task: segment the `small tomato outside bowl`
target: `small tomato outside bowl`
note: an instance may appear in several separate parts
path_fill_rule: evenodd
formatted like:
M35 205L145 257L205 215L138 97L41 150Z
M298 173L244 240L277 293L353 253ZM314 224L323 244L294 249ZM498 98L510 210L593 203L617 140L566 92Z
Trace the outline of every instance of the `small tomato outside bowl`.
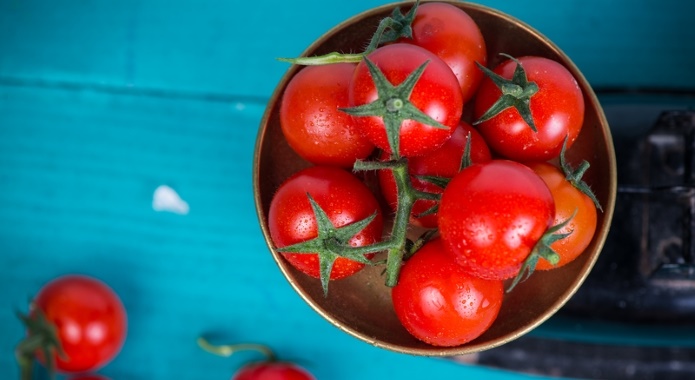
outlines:
M301 67L294 65L290 67L273 93L261 122L255 147L253 167L253 185L257 214L266 242L279 268L296 292L320 315L341 330L374 346L406 354L426 356L453 356L475 353L505 344L531 331L558 311L578 289L590 272L606 240L614 210L617 184L615 151L608 123L594 91L577 67L556 45L530 26L497 10L470 3L451 1L450 3L466 11L477 23L485 38L488 52L488 66L493 67L503 59L498 53L505 53L513 56L534 55L546 57L561 62L574 76L583 91L586 109L583 128L578 138L567 154L568 162L578 163L585 159L592 165L583 178L591 186L603 208L603 212L599 212L596 233L590 245L580 257L563 267L548 271L537 271L527 280L506 295L498 317L489 330L475 340L457 347L437 347L418 341L402 327L393 309L389 288L384 285L383 266L368 267L351 277L330 283L328 296L324 296L320 282L294 269L273 247L268 228L267 217L272 197L279 185L292 174L310 165L295 154L285 141L279 122L280 99L286 85ZM399 7L405 13L413 3L400 2L377 7L357 15L341 23L326 33L305 50L303 56L321 55L331 52L358 52L366 46L381 19L391 14L394 8Z

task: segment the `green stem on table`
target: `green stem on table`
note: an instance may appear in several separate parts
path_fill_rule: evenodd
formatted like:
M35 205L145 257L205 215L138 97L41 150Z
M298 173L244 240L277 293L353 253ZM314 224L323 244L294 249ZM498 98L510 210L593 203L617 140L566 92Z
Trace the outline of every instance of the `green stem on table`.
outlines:
M410 181L407 162L406 160L400 160L403 164L393 167L391 170L397 185L398 203L391 233L391 239L392 247L388 250L386 268L386 285L393 288L397 283L404 256L406 252L407 234L407 229L412 208L414 203L417 199Z
M260 344L250 343L229 344L221 345L213 345L208 340L203 337L199 337L197 340L197 344L204 350L213 354L224 357L229 357L238 352L243 351L255 351L264 355L267 361L275 361L276 357L273 351L268 346Z
M407 14L401 14L400 7L396 7L390 16L382 19L379 24L368 45L362 53L347 53L331 52L323 55L291 58L278 58L279 61L300 65L320 65L338 63L359 63L366 56L384 44L396 41L401 38L412 38L412 22L419 4L418 0Z

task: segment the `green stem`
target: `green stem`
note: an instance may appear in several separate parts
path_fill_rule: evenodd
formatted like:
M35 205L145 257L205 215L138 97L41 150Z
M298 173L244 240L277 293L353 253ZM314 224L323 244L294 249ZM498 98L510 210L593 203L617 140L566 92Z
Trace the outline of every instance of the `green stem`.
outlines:
M584 174L589 168L590 166L589 162L585 161L582 161L577 169L573 172L567 175L567 178L570 182L575 183L581 181Z
M341 253L341 255L350 255L348 256L365 255L385 251L390 249L394 247L393 239L388 239L372 244L368 245L355 247L351 246L346 246L337 241L326 241L326 247L330 250Z
M20 371L20 380L32 380L33 376L33 358L18 353L16 357Z
M408 38L412 38L412 31L411 26L417 6L420 2L417 2L408 14L404 15L400 13L400 9L396 8L392 16L383 18L380 22L368 45L362 53L346 53L332 52L319 56L315 56L291 58L277 58L280 61L301 65L320 65L338 63L359 63L363 58L371 53L383 44L395 41L402 37Z
M292 58L276 58L280 61L300 65L322 65L338 63L359 63L367 53L345 54L336 52L332 52L327 54L319 56L302 57Z
M427 192L421 191L414 189L412 189L413 194L415 198L429 200L435 201L439 201L441 198L441 194Z
M400 269L406 249L407 235L407 229L412 208L414 203L417 199L409 177L407 161L403 160L401 165L392 168L392 172L397 185L398 203L391 234L391 239L392 247L388 250L387 259L387 272L386 285L392 287L396 285L399 277Z
M213 345L208 340L203 337L199 337L197 340L198 345L204 350L208 352L219 356L226 357L232 356L235 353L242 351L257 351L264 355L268 361L275 361L276 357L273 351L267 346L261 344L247 343L220 345Z
M391 170L396 183L398 202L391 233L388 239L371 245L359 247L332 247L337 250L349 251L351 255L387 251L386 268L386 285L392 287L397 284L401 266L407 251L407 232L410 216L414 202L420 199L438 200L440 195L417 190L413 187L410 178L407 159L402 158L397 160L385 161L357 161L354 166L354 170Z

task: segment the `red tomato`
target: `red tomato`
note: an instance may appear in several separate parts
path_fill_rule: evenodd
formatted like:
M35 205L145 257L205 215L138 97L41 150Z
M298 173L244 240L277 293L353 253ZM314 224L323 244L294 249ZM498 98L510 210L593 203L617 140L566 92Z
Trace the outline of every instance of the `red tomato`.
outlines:
M462 97L464 104L473 97L484 75L476 66L475 61L485 66L487 62L486 43L477 23L463 10L451 4L434 2L419 5L412 26L412 43L425 48L441 58L449 66L456 76L462 91ZM401 42L410 42L404 38Z
M126 338L127 326L127 318L125 309L117 294L103 282L90 277L79 275L67 275L56 279L46 284L35 297L34 304L57 329L57 335L66 357L55 356L56 370L64 372L78 372L93 371L104 366L119 353Z
M479 277L490 279L507 279L515 276L536 244L553 222L555 213L553 197L547 186L539 176L528 167L516 162L505 160L493 160L487 163L473 165L465 169L455 176L444 191L440 202L438 219L441 237L454 256L457 262Z
M263 362L259 363L249 364L241 368L232 378L232 380L315 380L315 377L305 369L295 364L287 362Z
M407 99L398 98L399 101L409 101L419 110L447 128L439 128L410 119L403 121L400 125L399 136L400 156L416 156L426 154L437 149L450 137L461 117L463 106L461 92L456 77L446 63L426 49L411 44L398 43L380 47L366 57L380 69L388 82L395 86L399 85L420 66L427 62L427 66ZM375 102L384 102L384 106L393 99L381 99L365 61L358 64L350 86L349 101L352 108ZM358 116L356 124L361 132L378 147L387 152L391 152L383 117L379 116ZM402 112L401 108L390 112L394 114Z
M413 336L422 341L435 346L457 346L468 342L478 337L488 329L497 317L504 295L503 282L498 280L487 280L474 276L454 261L441 240L437 238L428 242L402 266L398 284L392 288L392 298L395 311L402 324Z
M315 166L298 172L282 184L271 201L268 219L269 228L272 240L278 248L309 240L318 236L316 219L307 194L309 194L325 212L335 227L340 227L363 220L376 212L376 218L365 228L348 241L353 246L365 246L379 241L382 235L383 219L377 200L364 183L347 171L338 168ZM288 262L301 271L313 277L320 278L318 255L313 253L282 253ZM363 268L365 265L339 256L335 262L330 275L331 279L343 278L353 274Z
M450 179L461 170L461 164L469 133L471 137L471 162L476 163L491 161L491 155L486 143L477 131L467 123L462 121L454 131L450 139L440 148L424 156L410 158L408 168L412 185L415 189L426 192L438 194L442 193L443 188L430 182L416 178L418 176L433 176L445 179ZM432 200L419 199L414 203L410 221L415 225L427 228L437 228L437 213L418 216L422 213L435 206L436 202ZM396 183L391 170L379 170L378 175L381 191L388 204L395 210L398 204ZM388 159L388 155L382 155L382 159Z
M546 260L538 260L536 269L545 270L560 267L574 260L588 247L596 230L597 218L597 210L595 205L589 197L570 183L562 171L551 163L529 163L530 168L542 178L548 186L553 196L556 211L553 225L558 225L574 215L570 222L556 233L562 234L571 233L567 236L555 242L549 246L560 256L560 260L555 266Z
M356 65L347 63L340 63L328 65L308 66L301 69L289 82L282 96L280 112L280 125L287 142L296 153L309 162L319 165L331 165L350 168L356 159L364 159L373 151L374 145L367 139L358 133L354 125L354 117L338 109L348 107L348 87Z
M585 107L582 92L577 82L570 72L558 62L543 57L526 56L518 59L526 73L528 80L536 83L538 90L530 99L530 109L537 131L533 131L515 108L508 108L492 118L479 124L478 128L492 150L502 156L517 161L547 161L560 155L564 140L568 136L567 149L571 146L579 134L583 124ZM481 84L474 102L474 116L477 120L500 98L501 92L491 79L486 77ZM518 64L513 60L506 60L494 69L494 72L507 79L511 78Z

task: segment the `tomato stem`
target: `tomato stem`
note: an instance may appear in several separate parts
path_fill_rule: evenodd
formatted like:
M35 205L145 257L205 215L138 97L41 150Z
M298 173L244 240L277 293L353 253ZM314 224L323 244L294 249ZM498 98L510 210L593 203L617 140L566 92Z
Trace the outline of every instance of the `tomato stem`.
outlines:
M398 203L391 233L392 248L388 250L386 269L386 285L392 287L397 284L401 266L406 249L408 224L413 205L417 197L416 193L411 183L408 170L407 160L399 160L402 164L391 168L395 180L397 185Z
M401 158L396 160L386 161L357 161L353 170L391 170L395 179L399 201L389 238L378 243L360 247L343 246L340 255L344 256L349 252L350 256L385 251L387 252L386 265L386 285L392 287L397 284L401 266L405 256L410 256L413 252L409 252L407 235L410 215L415 201L422 198L436 200L440 197L436 194L429 193L416 190L411 183L407 159ZM414 247L422 246L425 240L430 238L432 234L424 234Z
M539 89L538 85L534 82L530 82L522 65L518 60L504 53L499 53L517 64L511 79L505 78L477 62L475 63L482 72L499 88L501 95L493 105L472 124L477 125L491 119L507 109L513 107L517 110L522 118L534 132L538 132L530 109L530 99L537 93Z
M387 43L396 41L401 38L412 38L412 23L420 0L418 0L407 14L402 14L399 7L395 8L391 16L383 18L380 22L368 45L362 53L347 53L331 52L323 55L306 57L288 58L278 58L279 61L300 65L320 65L336 63L357 63L380 46Z
M565 238L570 235L573 231L566 233L559 233L576 215L577 211L576 208L572 215L563 221L549 228L535 245L532 251L522 264L521 268L506 291L508 293L512 291L518 283L527 280L535 270L539 259L546 259L551 265L555 265L560 261L560 256L555 252L551 246L555 242Z
M20 369L20 380L31 380L33 377L33 357L16 351L16 358L18 365Z
M566 160L566 154L568 139L567 135L564 140L559 159L560 159L560 166L567 179L572 185L591 199L595 206L599 211L603 211L600 203L588 184L581 179L590 166L589 162L585 160L582 161L577 169L572 168Z
M221 345L214 345L202 336L197 338L197 344L204 350L215 355L225 357L229 357L241 351L255 351L263 354L267 361L276 361L277 359L273 351L267 346L262 344L250 343L229 344Z
M27 329L27 335L23 340L19 342L15 348L15 356L20 368L22 379L31 379L33 370L32 368L37 351L41 352L45 359L45 365L51 379L55 378L55 354L66 357L57 335L56 327L51 322L47 320L45 315L41 309L35 308L32 302L29 303L30 314L25 315L19 312L15 313Z

